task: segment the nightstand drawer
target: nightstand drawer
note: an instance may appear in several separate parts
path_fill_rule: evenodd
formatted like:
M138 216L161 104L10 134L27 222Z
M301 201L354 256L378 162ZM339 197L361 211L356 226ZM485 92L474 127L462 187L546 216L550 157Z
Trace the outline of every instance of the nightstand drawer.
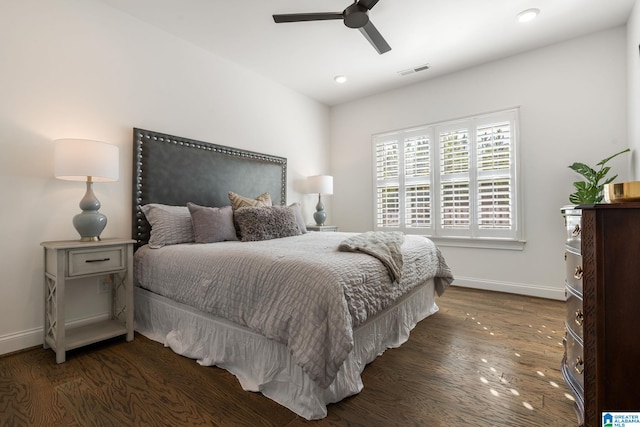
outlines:
M68 262L68 277L122 270L126 268L126 254L125 252L126 246L112 246L114 247L95 249L74 249L69 251Z

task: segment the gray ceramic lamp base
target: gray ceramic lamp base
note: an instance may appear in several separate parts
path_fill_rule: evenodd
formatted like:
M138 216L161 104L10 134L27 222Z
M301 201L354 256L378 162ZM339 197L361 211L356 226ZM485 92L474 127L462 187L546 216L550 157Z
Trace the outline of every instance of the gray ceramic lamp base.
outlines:
M96 211L84 211L74 216L73 221L73 225L81 237L80 241L100 241L100 235L106 226L107 222L107 217L103 214Z
M327 214L326 216L326 211L322 210L320 211L316 211L313 215L315 221L317 226L323 226L326 220Z
M318 198L318 202L316 206L316 211L313 215L315 221L317 226L323 226L326 220L327 215L325 211L324 210L324 206L321 199L321 195L319 194Z
M79 204L82 212L73 217L73 224L77 231L81 237L80 241L99 241L101 233L107 225L107 217L99 212L100 205L99 201L93 192L91 181L87 181L86 192Z

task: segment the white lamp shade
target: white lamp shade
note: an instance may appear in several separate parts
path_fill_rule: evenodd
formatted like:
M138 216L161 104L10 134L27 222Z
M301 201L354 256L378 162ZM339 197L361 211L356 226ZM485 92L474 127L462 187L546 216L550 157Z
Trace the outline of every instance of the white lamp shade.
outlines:
M98 182L118 181L119 177L119 147L115 145L97 141L78 139L59 139L55 141L54 152L54 173L56 178L64 180L81 181L87 181L87 177L91 177L91 181Z
M307 178L307 190L309 194L318 194L329 195L333 194L333 177L326 175L319 175L315 176L311 176Z

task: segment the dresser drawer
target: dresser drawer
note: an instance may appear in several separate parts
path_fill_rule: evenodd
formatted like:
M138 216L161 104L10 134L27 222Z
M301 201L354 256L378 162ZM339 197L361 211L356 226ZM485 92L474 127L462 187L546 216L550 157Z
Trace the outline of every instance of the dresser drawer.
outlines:
M571 329L576 337L579 338L580 343L583 343L583 322L584 318L583 309L583 303L582 296L578 294L575 290L570 287L567 287L567 297L566 306L567 310L566 325L567 329Z
M73 249L69 251L68 258L68 275L69 277L101 273L122 270L126 268L126 246L112 246L112 247L92 249Z
M566 244L578 250L579 251L581 247L581 236L582 232L581 225L581 210L577 209L570 209L564 208L562 211L564 218L565 225L566 231Z
M573 384L577 386L579 392L583 395L584 387L584 356L582 344L578 337L576 337L571 329L567 329L567 333L564 341L566 354L567 373L570 377Z
M580 253L569 247L565 247L565 261L566 273L565 275L567 284L577 291L581 295L583 291L582 280L583 273L582 260Z

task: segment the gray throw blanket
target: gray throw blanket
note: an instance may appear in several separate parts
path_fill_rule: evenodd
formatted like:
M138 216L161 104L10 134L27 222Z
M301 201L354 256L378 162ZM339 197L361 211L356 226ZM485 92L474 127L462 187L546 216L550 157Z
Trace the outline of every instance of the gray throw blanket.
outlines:
M372 256L380 260L386 268L393 282L399 283L402 277L403 259L401 247L404 242L404 234L400 232L389 232L369 231L346 239L339 245L338 250L346 252L361 252Z

